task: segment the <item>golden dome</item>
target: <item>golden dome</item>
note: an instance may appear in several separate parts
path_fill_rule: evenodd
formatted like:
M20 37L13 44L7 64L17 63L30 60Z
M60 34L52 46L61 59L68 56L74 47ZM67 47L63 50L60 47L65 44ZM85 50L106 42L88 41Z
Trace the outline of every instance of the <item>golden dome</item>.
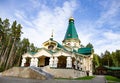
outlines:
M72 16L68 19L70 20L74 20L74 18Z

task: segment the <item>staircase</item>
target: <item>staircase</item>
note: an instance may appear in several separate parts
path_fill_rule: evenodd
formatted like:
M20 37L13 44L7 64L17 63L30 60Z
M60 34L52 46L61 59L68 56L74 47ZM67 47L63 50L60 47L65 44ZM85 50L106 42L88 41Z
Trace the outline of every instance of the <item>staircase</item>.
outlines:
M31 69L33 70L46 77L46 79L53 79L54 77L54 76L44 71L39 67L30 66Z

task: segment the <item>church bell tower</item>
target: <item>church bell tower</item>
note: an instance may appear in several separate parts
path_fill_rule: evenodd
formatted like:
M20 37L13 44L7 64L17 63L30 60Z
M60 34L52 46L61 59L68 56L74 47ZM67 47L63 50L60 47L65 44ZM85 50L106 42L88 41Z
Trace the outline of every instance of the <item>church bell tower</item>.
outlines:
M72 18L69 18L69 22L67 30L63 41L62 42L64 46L67 46L77 50L79 47L80 49L80 41L75 27L74 22L74 18L70 17Z

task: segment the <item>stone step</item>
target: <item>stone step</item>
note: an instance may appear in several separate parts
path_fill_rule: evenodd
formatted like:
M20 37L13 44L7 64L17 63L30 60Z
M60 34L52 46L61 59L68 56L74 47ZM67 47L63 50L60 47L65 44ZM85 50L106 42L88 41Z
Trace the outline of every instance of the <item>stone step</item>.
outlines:
M54 76L47 72L42 69L43 68L31 66L30 68L35 71L43 75L48 79L53 79L54 77Z

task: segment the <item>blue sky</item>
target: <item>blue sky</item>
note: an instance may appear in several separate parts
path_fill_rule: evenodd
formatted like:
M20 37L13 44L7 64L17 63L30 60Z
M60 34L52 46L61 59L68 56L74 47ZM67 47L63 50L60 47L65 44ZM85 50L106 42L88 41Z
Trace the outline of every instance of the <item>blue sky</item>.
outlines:
M31 43L34 43L36 47L41 47L42 43L50 38L51 33L53 28L54 32L54 39L60 43L62 44L62 41L64 38L65 33L68 25L68 21L69 17L73 16L75 20L75 24L79 37L81 41L81 44L85 45L89 43L89 42L93 44L95 51L95 53L99 54L107 49L109 51L115 51L116 49L120 49L120 0L0 0L0 16L2 19L9 18L11 23L15 20L23 26L22 30L24 34L22 34L22 40L24 37L29 39Z

